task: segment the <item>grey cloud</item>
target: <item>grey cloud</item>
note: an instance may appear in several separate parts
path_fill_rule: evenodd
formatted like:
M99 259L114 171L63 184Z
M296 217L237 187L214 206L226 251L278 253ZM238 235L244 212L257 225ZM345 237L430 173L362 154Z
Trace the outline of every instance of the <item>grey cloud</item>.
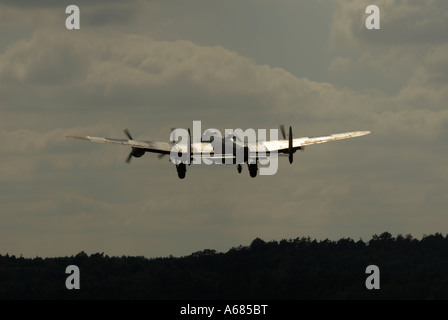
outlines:
M364 24L367 14L364 13L367 3L357 1L334 1L337 5L333 18L331 37L334 50L340 54L330 65L329 70L336 77L348 77L357 86L356 82L364 81L371 86L383 79L383 84L375 85L386 92L397 93L401 95L400 91L406 91L406 87L419 83L416 92L426 86L424 90L431 91L430 85L442 85L447 83L443 73L445 66L443 55L446 55L446 48L448 27L445 22L448 5L445 1L405 1L386 0L375 3L381 9L381 30L367 30ZM367 73L370 80L366 80ZM410 75L414 75L410 81Z
M189 112L197 113L205 111L202 105L207 102L214 107L222 106L224 112L236 108L243 112L241 102L248 99L252 105L259 103L258 109L287 110L299 98L298 103L307 104L308 94L318 95L312 83L305 79L297 79L284 70L258 65L253 61L221 47L202 47L187 41L164 42L141 36L115 35L99 41L93 36L82 36L63 33L53 33L41 32L35 34L30 40L11 45L0 57L0 76L4 81L13 80L23 87L14 86L8 81L7 96L16 99L15 95L26 86L30 93L37 95L35 102L46 98L45 106L61 108L77 105L81 109L83 105L97 103L96 108L109 108L115 106L149 106L154 110L158 110L166 104L177 105L176 110L180 112L190 105ZM122 43L118 48L115 43Z
M9 85L15 82L17 84L60 84L72 81L78 76L82 75L87 66L83 63L82 54L82 50L72 43L67 37L67 33L52 34L48 35L48 30L37 33L30 40L18 42L9 46L0 57L0 78ZM58 39L53 38L58 36Z
M335 104L345 100L345 93L341 94L330 84L318 83L295 77L283 69L257 65L254 61L218 46L212 47L200 46L188 41L154 41L150 37L116 34L100 40L94 35L73 35L69 33L41 32L35 34L32 39L12 46L1 56L2 65L1 74L4 79L13 78L25 85L30 94L36 93L35 102L45 100L46 108L55 107L93 112L107 109L108 111L133 108L159 111L171 108L175 115L200 117L207 114L220 115L222 121L232 118L232 112L236 112L246 123L248 119L255 119L254 113L264 113L280 119L288 114L301 114L295 118L305 122L311 118L315 120L336 116L341 119L346 118L345 112L361 113L360 106L352 110L349 103ZM63 71L68 75L63 79L44 67L52 62L43 54L36 56L34 52L46 52L53 48L50 56L56 56L55 61L68 66ZM16 87L7 89L11 99L18 93ZM59 51L72 53L67 58L59 57ZM94 110L86 110L87 106L95 104ZM13 63L8 65L9 57L14 57ZM49 86L57 84L59 91ZM260 118L257 125L264 125ZM65 82L72 86L60 86ZM35 83L46 84L43 88Z
M446 43L445 45L435 46L428 50L425 56L422 60L423 63L418 65L414 79L411 80L412 83L423 83L425 84L439 87L448 85L448 57L447 59L448 46Z
M256 113L270 114L279 118L287 116L300 122L304 131L307 127L306 122L312 120L316 131L310 134L320 134L319 129L331 121L332 131L349 127L355 118L358 126L380 128L385 132L398 129L417 137L433 133L443 123L444 113L421 112L413 109L431 109L431 105L425 105L430 96L424 94L421 104L414 105L412 109L403 110L401 105L407 101L405 89L395 98L382 95L377 91L354 92L348 89L338 89L328 83L312 82L305 78L299 79L282 69L257 65L254 61L218 46L212 47L199 46L189 41L158 42L148 37L119 34L98 41L94 35L69 38L57 33L51 34L42 32L36 34L29 40L12 45L0 58L0 73L4 81L14 76L18 83L28 86L30 94L36 94L35 102L49 113L52 108L80 110L82 114L96 115L100 112L117 112L133 110L139 112L165 112L172 115L174 122L187 115L196 119L209 120L219 115L223 123L231 123L234 111L246 122ZM53 59L47 59L47 50L53 57L69 52L72 59L63 70L69 75L64 82L45 68ZM15 109L6 99L14 99L24 87L14 86L4 102ZM423 124L406 131L409 122L416 121ZM266 120L259 119L258 125L266 124ZM137 119L133 112L129 112L131 119ZM429 121L410 120L423 118ZM428 93L427 89L422 88L423 92ZM123 44L117 48L116 43Z
M142 27L141 24L147 24L148 19L154 19L157 14L159 6L158 1L151 1L136 0L132 1L75 1L36 1L0 1L0 17L3 22L10 27L20 30L27 29L31 31L44 27L52 29L65 30L65 23L70 13L65 12L68 5L74 5L78 6L80 14L80 22L81 30L73 31L80 33L89 30L105 29L110 28L115 30L132 28L137 30Z
M42 8L61 7L65 7L69 5L74 4L73 1L65 0L67 1L53 0L38 0L40 1L27 0L17 1L1 0L0 3L1 4L14 7L31 8ZM76 0L76 5L101 5L117 3L121 3L123 1L113 0L97 0L93 1L83 0Z
M445 162L447 133L446 88L443 77L446 47L439 45L427 53L418 42L419 51L406 58L419 63L405 79L397 95L376 89L359 90L342 86L340 80L333 83L318 82L296 77L287 70L261 64L223 46L206 46L187 40L165 41L142 34L129 34L106 18L102 23L112 29L82 29L80 33L50 28L41 29L22 39L18 38L1 52L0 59L0 157L0 212L2 223L0 241L9 252L29 256L67 255L98 250L117 255L183 255L209 247L220 250L247 243L257 237L267 240L307 235L324 238L370 236L381 231L423 233L446 227L444 189L448 176ZM66 139L63 135L72 134L123 137L122 129L128 127L135 136L151 140L167 140L170 126L191 126L193 120L203 120L203 127L234 128L276 128L279 123L293 126L295 136L316 135L353 130L373 130L373 134L366 137L308 147L304 153L296 152L293 166L281 157L278 174L249 179L246 167L240 176L233 166L190 166L185 180L179 182L173 164L150 153L126 166L124 161L130 149ZM405 45L379 55L375 52L350 65L366 47L352 31L346 29L349 41L347 60L339 61L339 65L358 72L369 57L377 58L370 67L384 66L404 52ZM128 12L123 17L122 23L131 23ZM404 70L402 60L396 70ZM361 72L362 80L371 75Z
M333 0L337 5L337 9L333 17L334 21L334 28L332 32L332 37L335 45L339 44L344 45L348 44L354 46L361 44L366 48L380 50L385 49L377 46L381 45L394 46L412 44L412 46L444 43L448 40L446 36L448 29L446 22L446 13L448 9L448 3L442 0L426 1L410 1L388 0L378 1L374 4L380 8L380 30L369 31L365 26L365 20L370 15L365 13L365 9L371 3L356 1Z

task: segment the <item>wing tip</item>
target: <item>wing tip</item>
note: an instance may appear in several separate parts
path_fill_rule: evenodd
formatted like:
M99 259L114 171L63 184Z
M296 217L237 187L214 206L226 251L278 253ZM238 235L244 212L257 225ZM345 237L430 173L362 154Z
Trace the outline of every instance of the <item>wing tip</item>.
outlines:
M353 137L359 137L371 134L373 132L371 131L358 131L357 133L356 131Z
M358 137L370 134L373 132L371 131L357 131L349 133L350 134L354 137Z

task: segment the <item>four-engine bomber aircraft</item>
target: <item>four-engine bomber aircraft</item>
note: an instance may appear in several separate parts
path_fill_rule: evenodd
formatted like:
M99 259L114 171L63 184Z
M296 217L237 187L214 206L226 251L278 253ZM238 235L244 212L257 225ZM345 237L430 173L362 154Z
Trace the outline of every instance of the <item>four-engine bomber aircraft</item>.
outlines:
M101 143L106 143L130 146L132 149L126 161L128 164L132 157L141 157L147 152L158 153L160 157L174 153L178 153L179 157L185 154L187 161L182 161L174 160L170 155L170 161L176 165L178 176L181 179L185 178L186 172L186 165L191 163L193 159L210 159L213 163L232 164L237 164L238 173L242 172L242 164L247 163L248 169L251 177L256 177L258 170L258 166L259 160L270 156L270 153L276 152L279 154L287 155L291 164L293 161L293 154L298 150L304 150L305 146L338 140L363 136L372 133L369 131L358 131L334 134L324 136L293 138L292 130L289 126L289 135L287 136L283 125L279 127L284 139L258 142L256 144L242 141L240 137L232 133L227 135L223 138L219 135L220 142L213 138L217 136L212 132L208 132L210 139L204 139L207 129L199 142L192 142L191 137L190 130L188 129L187 143L179 144L174 141L170 142L162 142L140 141L134 140L127 129L123 130L129 139L121 139L98 137L70 135L66 137L70 138L81 139ZM221 149L222 153L215 153L215 149ZM229 153L224 153L228 150L232 151ZM215 148L219 146L223 148Z

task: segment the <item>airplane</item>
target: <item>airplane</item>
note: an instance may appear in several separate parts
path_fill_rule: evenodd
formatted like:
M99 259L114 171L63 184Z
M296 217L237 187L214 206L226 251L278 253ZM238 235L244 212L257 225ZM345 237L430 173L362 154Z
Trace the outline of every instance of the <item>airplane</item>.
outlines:
M309 137L293 138L292 127L289 127L289 133L287 136L284 126L280 124L280 129L283 139L271 141L262 141L255 144L244 141L234 133L227 134L224 138L211 129L207 129L202 136L200 142L192 142L191 137L190 128L188 132L187 142L183 144L176 143L176 138L174 137L171 142L164 142L142 141L134 140L127 129L123 130L128 139L122 139L88 136L68 135L67 138L71 138L85 140L100 143L105 143L131 146L131 151L125 162L129 163L133 157L137 158L141 157L147 152L158 153L160 158L166 155L173 155L172 151L180 157L186 155L186 161L181 161L174 159L170 156L170 161L176 165L177 172L179 179L184 179L186 175L186 164L190 165L194 159L208 159L214 163L229 164L236 164L238 173L242 172L242 164L247 163L249 173L252 178L257 177L259 160L269 157L270 153L277 152L278 155L287 155L291 165L293 162L293 154L298 150L304 151L306 146L344 139L363 136L371 133L371 131L358 131L342 133L313 137ZM214 153L218 150L232 150L231 153ZM172 129L172 134L177 130Z

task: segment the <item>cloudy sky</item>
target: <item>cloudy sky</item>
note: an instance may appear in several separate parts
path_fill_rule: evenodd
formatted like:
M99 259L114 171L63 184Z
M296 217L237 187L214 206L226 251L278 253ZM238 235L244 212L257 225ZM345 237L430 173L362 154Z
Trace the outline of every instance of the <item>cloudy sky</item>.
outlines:
M448 2L444 0L411 1L281 0L104 1L0 1L0 254L49 257L101 252L109 255L182 256L205 248L224 252L237 245L248 245L256 236L266 241L306 237L335 240L345 237L366 240L385 231L421 238L425 234L448 233L448 75ZM292 125L295 137L361 130L374 131L369 136L308 147L304 152L296 152L293 165L281 157L277 175L250 178L246 167L239 176L235 166L188 166L186 179L179 181L174 164L151 153L125 164L130 148L65 139L70 134L124 138L123 129L128 128L136 139L167 141L171 127L191 128L193 120L201 120L203 129L278 128L278 124ZM67 30L65 8L71 4L79 5L81 30ZM380 30L367 30L365 8L372 3L380 7Z

